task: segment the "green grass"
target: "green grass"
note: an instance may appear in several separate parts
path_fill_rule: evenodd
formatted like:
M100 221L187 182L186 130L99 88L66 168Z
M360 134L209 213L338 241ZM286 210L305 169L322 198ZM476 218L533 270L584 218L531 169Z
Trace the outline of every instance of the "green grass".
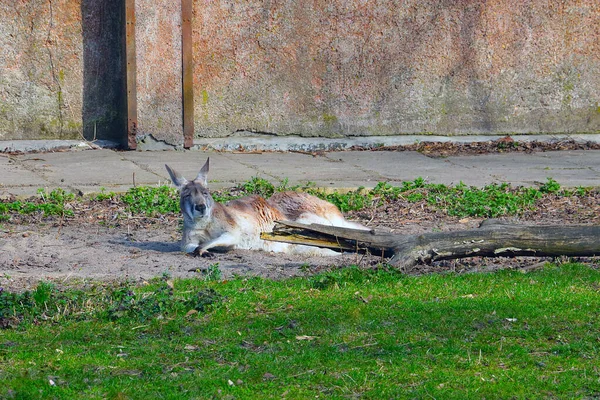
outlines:
M279 281L237 278L229 281L156 279L145 286L123 284L60 291L46 282L29 295L2 293L0 306L7 329L0 331L0 397L73 399L128 398L356 398L595 398L600 396L600 295L600 271L580 264L547 265L543 270L527 273L504 271L487 274L408 276L383 268L373 271L350 268L309 277Z
M452 186L425 183L423 178L402 182L399 186L394 186L387 182L380 182L371 191L361 188L346 193L321 191L310 184L303 186L288 186L287 180L282 181L277 187L264 178L255 177L231 190L213 192L214 201L224 202L247 195L257 194L267 198L278 192L286 190L301 190L333 203L343 212L359 210L397 200L401 198L413 203L423 202L452 216L465 217L485 217L490 218L508 215L517 215L527 210L535 209L537 201L546 195L575 196L583 197L589 194L591 189L582 188L570 189L562 189L556 181L550 178L538 188L512 187L508 184L493 184L480 188L467 186L462 183ZM89 200L99 202L108 200L122 204L127 214L153 216L179 212L179 196L175 188L169 186L149 187L140 186L132 188L123 194L102 191ZM9 220L12 214L27 214L38 213L44 216L73 216L72 205L80 200L61 189L55 189L47 195L44 190L39 190L39 199L31 201L0 202L0 220Z

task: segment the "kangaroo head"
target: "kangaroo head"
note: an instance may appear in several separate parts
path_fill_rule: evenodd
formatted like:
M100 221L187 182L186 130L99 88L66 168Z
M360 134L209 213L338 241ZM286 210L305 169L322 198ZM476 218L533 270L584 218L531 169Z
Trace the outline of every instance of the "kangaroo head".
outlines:
M200 220L204 218L209 218L212 212L214 201L207 187L207 176L209 169L209 158L206 162L194 180L189 181L175 170L166 165L165 166L170 176L173 183L180 192L180 208L185 220L196 221Z

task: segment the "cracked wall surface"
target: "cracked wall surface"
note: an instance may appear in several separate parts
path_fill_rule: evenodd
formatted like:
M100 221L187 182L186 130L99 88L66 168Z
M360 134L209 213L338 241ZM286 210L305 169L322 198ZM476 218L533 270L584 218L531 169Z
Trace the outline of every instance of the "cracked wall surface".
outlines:
M600 4L597 0L532 1L508 0L404 0L392 2L379 0L317 0L309 2L289 0L195 1L194 27L195 91L195 132L197 136L225 136L239 130L310 136L390 135L409 133L429 133L442 134L598 132L600 127Z

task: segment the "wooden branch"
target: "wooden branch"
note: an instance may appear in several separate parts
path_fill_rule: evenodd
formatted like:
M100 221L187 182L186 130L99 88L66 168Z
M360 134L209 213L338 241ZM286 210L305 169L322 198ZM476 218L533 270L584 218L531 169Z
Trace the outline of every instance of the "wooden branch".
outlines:
M518 225L502 223L494 220L485 221L478 229L461 231L428 233L416 235L393 234L384 232L359 230L314 224L309 225L286 221L278 222L272 233L261 233L261 239L329 248L339 251L368 252L392 257L390 263L400 267L410 267L420 263L428 263L433 261L471 257L526 256L544 257L549 256L600 256L600 226L586 225Z
M381 254L382 251L387 252L386 256L391 256L397 241L396 235L371 230L369 231L338 227L328 225L312 224L309 225L290 221L277 221L275 226L272 232L265 232L261 233L261 239L266 240L305 245L327 248L342 252L370 252L374 254Z

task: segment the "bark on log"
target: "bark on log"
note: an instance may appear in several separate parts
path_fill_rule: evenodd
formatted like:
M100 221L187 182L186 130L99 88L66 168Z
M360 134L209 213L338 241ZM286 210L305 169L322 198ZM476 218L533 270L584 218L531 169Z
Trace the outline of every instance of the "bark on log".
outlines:
M286 221L277 222L273 232L261 234L261 239L329 248L337 251L368 252L377 255L392 256L390 263L399 267L410 267L420 263L429 263L433 261L474 257L527 256L543 257L550 256L575 256L579 257L600 256L600 226L586 225L517 225L490 220L484 222L478 229L450 232L441 232L412 235L393 234L384 232L359 230L314 224L309 225Z

